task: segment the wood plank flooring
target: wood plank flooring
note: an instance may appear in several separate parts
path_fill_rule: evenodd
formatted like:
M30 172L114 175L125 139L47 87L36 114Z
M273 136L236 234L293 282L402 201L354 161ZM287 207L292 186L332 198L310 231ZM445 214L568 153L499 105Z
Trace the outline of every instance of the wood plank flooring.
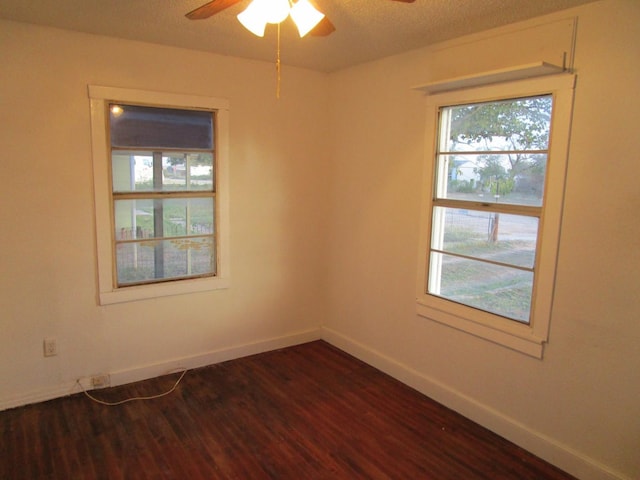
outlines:
M318 341L189 371L173 393L162 398L110 407L94 403L82 394L0 412L0 479L105 479L109 480L166 479L206 480L219 479L388 479L471 480L478 479L557 480L574 478L498 436L322 341ZM169 389L177 379L177 374L119 387L91 392L107 402L134 396L150 396Z

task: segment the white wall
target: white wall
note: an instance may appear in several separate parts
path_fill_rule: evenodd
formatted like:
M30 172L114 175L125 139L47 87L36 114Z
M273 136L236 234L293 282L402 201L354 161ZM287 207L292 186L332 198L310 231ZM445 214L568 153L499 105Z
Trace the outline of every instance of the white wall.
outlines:
M636 175L640 140L637 130L640 118L640 29L640 1L624 0L599 2L548 17L427 48L338 72L331 77L333 150L329 309L324 337L583 478L640 478L640 346L640 304L638 297L640 262L640 181ZM419 208L422 185L424 131L424 99L409 87L437 80L541 60L561 63L566 51L569 64L573 61L578 78L560 254L550 338L542 362L415 315ZM572 53L573 17L578 17L574 59Z
M317 338L324 315L325 256L323 246L326 172L321 168L326 137L327 100L327 75L299 69L283 68L281 100L275 98L275 67L270 64L3 21L0 25L0 196L0 249L2 260L0 291L0 409L72 392L76 378L109 371L115 383L163 373L179 364L191 366ZM230 145L231 289L100 307L96 303L97 288L88 84L224 97L230 100ZM43 358L42 339L55 336L60 350L56 357Z
M640 394L640 305L637 298L640 228L637 171L640 44L639 40L640 4L634 0L605 0L570 11L355 67L329 76L299 69L284 68L281 101L275 101L274 65L8 22L0 22L0 258L0 409L71 392L76 378L105 371L124 381L156 374L174 365L206 363L322 336L583 478L640 478ZM542 362L416 316L414 298L424 151L424 98L409 87L434 80L539 60L560 62L567 51L578 76L562 238L550 339ZM158 90L229 98L231 103L231 289L104 307L97 306L93 200L87 84ZM60 351L57 357L42 358L42 339L56 336ZM574 17L578 19L575 58L571 55Z

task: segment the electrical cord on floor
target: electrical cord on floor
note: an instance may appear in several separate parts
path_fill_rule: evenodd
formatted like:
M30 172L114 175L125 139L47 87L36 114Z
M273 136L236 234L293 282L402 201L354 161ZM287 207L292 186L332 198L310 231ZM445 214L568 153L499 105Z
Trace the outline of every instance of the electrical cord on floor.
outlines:
M89 393L80 382L80 378L75 381L79 386L84 394L93 401L102 405L111 406L116 406L124 404L129 402L136 401L150 400L160 398L168 395L172 393L177 387L189 369L183 369L181 374L171 389L163 393L155 395L149 396L133 397L125 399L120 401L114 402L107 402L96 398ZM168 372L171 373L178 373L176 372Z

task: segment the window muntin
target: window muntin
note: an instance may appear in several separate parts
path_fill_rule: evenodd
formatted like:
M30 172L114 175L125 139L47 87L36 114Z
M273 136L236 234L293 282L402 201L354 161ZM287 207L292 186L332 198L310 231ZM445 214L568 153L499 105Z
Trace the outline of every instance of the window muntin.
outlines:
M441 107L439 111L439 126L436 159L434 198L432 204L432 220L427 289L426 293L523 323L530 323L540 218L542 208L553 99L552 94L532 97Z
M162 171L161 182L156 186L153 181L154 152L146 150L126 150L112 149L112 173L113 191L119 193L149 191L185 191L203 190L212 191L215 186L215 172L212 152L192 152L180 151L162 152Z
M121 199L114 201L114 220L115 228L114 235L117 241L149 239L167 237L188 237L214 234L215 223L213 221L215 211L214 204L214 198L206 197L186 197L182 198ZM155 229L154 220L154 209L158 202L162 202L161 207L164 213L162 228ZM159 235L160 230L164 233Z
M118 287L205 276L215 276L216 270L215 213L214 152L215 111L160 108L111 102L109 106L109 133L111 152L112 190L114 229L115 280Z
M536 245L539 219L522 215L500 214L494 212L444 207L434 207L434 222L440 222L444 216L444 235L435 235L432 244L432 249L448 252L461 257L466 256L484 260L498 264L505 264L527 269L533 269L535 260Z

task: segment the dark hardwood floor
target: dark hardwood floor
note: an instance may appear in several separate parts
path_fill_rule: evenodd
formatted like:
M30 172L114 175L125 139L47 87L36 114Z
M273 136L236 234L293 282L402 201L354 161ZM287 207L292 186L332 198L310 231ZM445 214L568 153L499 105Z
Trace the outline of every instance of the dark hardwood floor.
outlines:
M95 403L81 394L0 412L0 479L11 479L208 479L451 479L462 480L485 479L568 479L573 478L520 448L324 342L319 341L189 371L173 394L161 398L110 407ZM150 396L172 388L178 373L138 383L91 392L106 402L133 396Z

